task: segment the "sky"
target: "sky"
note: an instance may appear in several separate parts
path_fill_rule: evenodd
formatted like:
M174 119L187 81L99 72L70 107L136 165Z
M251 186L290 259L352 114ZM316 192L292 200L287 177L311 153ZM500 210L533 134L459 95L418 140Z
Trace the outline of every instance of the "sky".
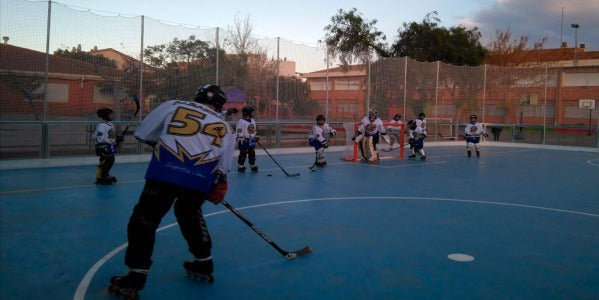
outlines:
M202 40L214 43L217 27L223 30L219 36L225 48L226 29L234 29L235 20L248 17L253 27L253 36L259 39L260 48L273 60L279 53L281 58L296 62L296 71L305 72L326 68L326 52L319 41L324 39L325 34L324 27L331 23L331 19L341 9L348 11L355 7L366 21L377 20L375 27L386 35L388 45L395 42L404 23L421 22L428 13L437 12L441 27L463 26L470 29L476 26L482 35L481 44L486 47L495 37L498 30L503 32L509 29L515 39L526 35L529 39L529 45L547 36L544 48L558 48L562 41L573 47L576 33L579 44L585 44L588 50L599 51L599 0L424 0L416 1L394 0L279 0L226 0L218 1L178 0L52 0L51 12L50 52L59 49L69 49L80 44L83 50L112 48L134 57L139 57L141 36L145 47L170 43L174 38L187 39L192 35ZM46 45L48 0L0 0L0 35L10 37L9 44L45 52ZM145 16L143 24L145 34L141 34L141 15ZM578 31L570 27L571 23L579 23ZM277 37L281 38L277 48Z
M256 36L277 37L307 44L315 44L324 38L324 28L339 9L349 10L354 7L368 20L377 20L376 27L386 34L389 44L397 39L397 32L404 22L420 22L428 12L437 11L442 25L447 28L458 25L469 27L477 26L482 34L483 46L487 46L498 30L504 31L509 27L514 36L528 36L532 42L547 36L548 40L544 48L559 47L561 40L573 46L576 32L569 24L576 23L580 24L578 31L578 43L585 43L588 50L599 50L599 1L595 0L426 0L416 1L394 0L295 0L291 1L241 0L206 1L188 0L58 0L59 3L93 10L131 15L143 15L165 21L207 27L233 27L235 14L242 19L249 15Z

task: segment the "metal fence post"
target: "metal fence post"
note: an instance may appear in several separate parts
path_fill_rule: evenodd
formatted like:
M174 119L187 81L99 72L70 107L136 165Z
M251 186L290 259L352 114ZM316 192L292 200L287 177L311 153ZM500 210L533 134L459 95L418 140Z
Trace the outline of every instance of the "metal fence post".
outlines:
M51 24L51 11L52 1L48 1L47 29L45 62L44 89L43 112L42 121L42 125L41 158L49 158L49 140L47 118L48 94L48 90L49 64L50 30Z
M279 148L281 144L281 127L279 123L277 122L275 125L275 148Z
M438 99L439 81L440 65L440 61L437 61L436 79L435 92L435 109L434 113L435 125L435 132L434 137L435 135L435 141L437 141L438 131L438 120L437 115Z

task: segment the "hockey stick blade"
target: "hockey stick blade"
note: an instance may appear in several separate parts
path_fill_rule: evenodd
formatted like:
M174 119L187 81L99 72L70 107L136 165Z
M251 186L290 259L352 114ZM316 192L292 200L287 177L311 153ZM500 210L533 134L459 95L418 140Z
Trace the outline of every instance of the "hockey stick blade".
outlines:
M289 252L284 256L288 259L291 259L303 256L307 254L312 253L312 248L308 246L293 252Z
M300 174L299 173L289 174L274 158L258 140L256 140L256 142L264 151L272 160L282 171L285 175L289 177L293 177L300 176Z
M307 254L312 252L311 247L305 247L299 250L292 252L288 252L282 249L273 241L267 236L263 233L225 200L222 200L222 204L226 206L229 210L241 220L270 245L278 252L286 258L291 259L299 257Z

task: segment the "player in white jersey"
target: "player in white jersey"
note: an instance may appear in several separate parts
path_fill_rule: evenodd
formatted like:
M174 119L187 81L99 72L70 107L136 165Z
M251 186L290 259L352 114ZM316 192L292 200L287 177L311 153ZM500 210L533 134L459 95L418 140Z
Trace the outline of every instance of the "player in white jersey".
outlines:
M121 136L117 136L114 126L111 122L113 118L113 111L109 108L104 107L97 110L97 116L103 120L98 124L94 133L96 155L99 156L99 164L96 173L96 179L95 184L106 185L110 185L117 181L115 177L110 175L109 173L115 161L115 154L117 150L117 141L122 141L123 137Z
M398 113L394 115L394 116L389 122L390 126L387 126L386 131L390 137L389 142L389 146L388 151L391 151L393 149L393 145L397 140L398 144L401 142L400 135L404 133L402 132L401 131L401 126L403 123L401 120L402 115Z
M368 116L365 116L358 127L358 134L351 139L357 142L362 156L365 162L374 163L379 162L379 157L376 146L379 141L379 136L383 135L385 139L388 138L382 120L378 116L378 111L374 108L369 111Z
M329 126L324 115L319 115L315 118L317 123L312 126L312 132L309 136L309 145L315 148L316 153L316 157L314 165L318 167L325 167L327 163L325 159L324 154L325 149L329 147L329 143L328 142L330 138L336 135L336 130Z
M427 128L426 127L426 122L425 117L426 117L425 113L421 112L422 113L419 113L418 117L415 121L417 126L421 128L422 128L422 130L426 132Z
M244 164L247 156L251 171L254 172L258 172L258 168L255 163L256 162L255 147L258 140L256 124L253 115L254 108L250 106L245 106L242 110L242 116L239 120L236 126L237 144L239 151L237 171L242 173L246 171Z
M424 140L427 136L426 130L418 126L416 121L412 120L407 122L408 132L408 141L412 154L408 156L408 159L415 159L417 154L419 154L421 160L426 160L426 155L424 151Z
M218 85L204 84L197 89L194 101L174 100L167 101L156 108L146 117L135 132L135 137L155 147L145 177L146 183L130 218L127 229L128 245L125 255L125 263L130 269L128 275L111 277L109 291L136 300L139 292L144 286L151 263L156 231L162 219L174 204L174 211L180 230L188 245L188 249L196 258L192 261L187 261L182 265L188 274L211 282L213 269L211 251L212 243L201 208L207 199L217 205L223 200L228 188L226 175L229 171L232 163L235 139L230 127L222 118L220 111L227 97Z
M480 140L480 134L488 138L488 134L484 130L482 125L477 122L477 114L473 114L469 116L470 122L466 125L465 130L464 136L466 137L467 154L470 158L472 154L471 149L473 145L475 149L477 157L480 157L480 148L479 144Z

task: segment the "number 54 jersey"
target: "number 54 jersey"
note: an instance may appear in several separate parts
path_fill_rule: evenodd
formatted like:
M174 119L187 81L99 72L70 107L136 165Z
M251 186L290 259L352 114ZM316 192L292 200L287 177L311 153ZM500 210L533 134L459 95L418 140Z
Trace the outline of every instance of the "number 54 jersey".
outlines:
M145 178L151 180L166 182L205 192L210 191L219 170L225 174L229 172L233 158L233 154L235 143L235 137L230 127L217 112L202 104L196 102L180 100L169 100L154 109L143 121L135 132L136 138L146 141L157 141Z

